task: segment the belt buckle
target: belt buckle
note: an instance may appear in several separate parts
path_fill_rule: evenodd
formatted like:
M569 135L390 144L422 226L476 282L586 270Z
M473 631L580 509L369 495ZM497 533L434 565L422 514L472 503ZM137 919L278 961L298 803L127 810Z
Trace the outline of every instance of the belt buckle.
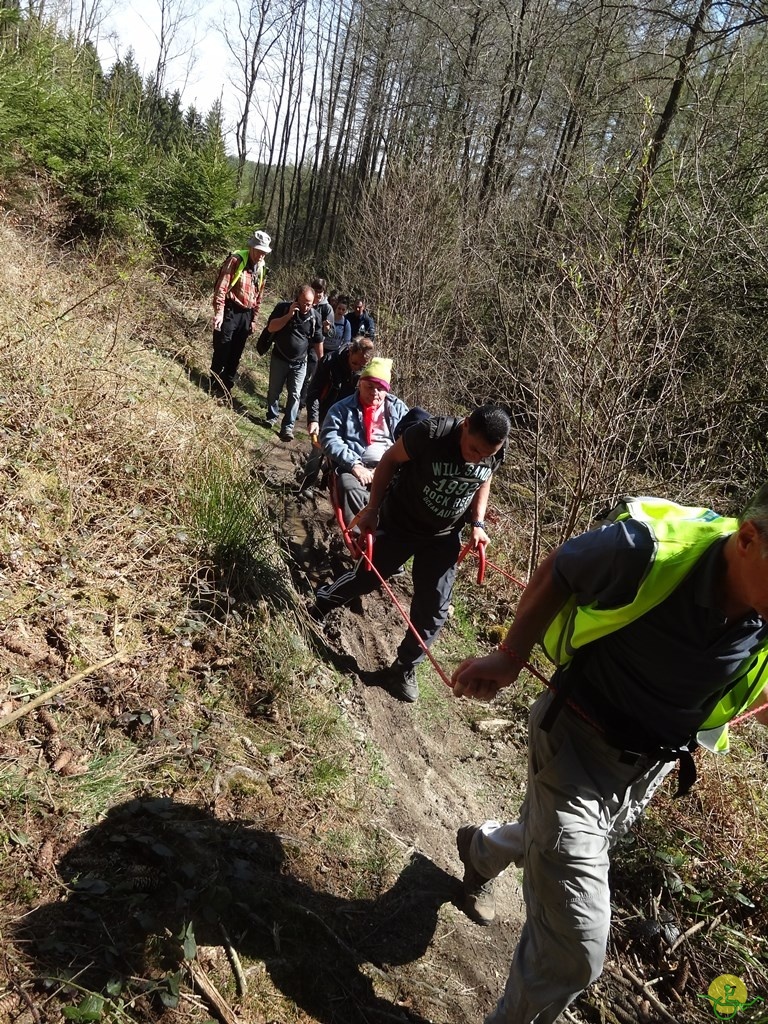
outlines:
M646 767L648 763L648 753L641 753L629 750L621 750L619 757L620 763L635 767Z

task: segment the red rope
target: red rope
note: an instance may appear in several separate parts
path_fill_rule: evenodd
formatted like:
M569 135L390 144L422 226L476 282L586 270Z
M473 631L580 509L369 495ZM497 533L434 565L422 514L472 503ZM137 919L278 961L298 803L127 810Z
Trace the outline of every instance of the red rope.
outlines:
M393 591L374 565L372 559L372 545L370 533L366 538L366 551L357 546L341 520L340 525L350 550L354 552L356 546L360 556L375 575L384 590L389 596L397 610L442 681L450 687L452 682L442 667L429 650ZM479 560L478 584L482 584L486 567L492 568L524 590L527 585L485 557L484 545L479 549L472 549L470 542L463 547L457 561L459 565L469 552ZM520 665L549 689L554 690L550 680L525 660ZM731 728L756 714L766 706L761 704L743 713L728 723ZM589 724L596 725L578 707L568 702Z
M735 718L730 720L728 724L729 726L733 726L755 715L761 711L766 709L766 704L760 704L753 707Z
M468 552L476 556L480 562L480 571L478 579L478 583L482 583L482 576L486 566L493 569L514 583L522 589L526 588L527 584L518 579L499 566L495 564L486 558L483 551L482 557L477 550L473 550L470 544L466 544L459 558L460 563Z
M369 554L362 550L360 555L374 574L384 590L388 595L410 631L414 636L435 670L445 684L451 687L451 681L447 674L428 648L413 624L408 614L402 606L392 589L378 571ZM472 551L470 544L466 544L460 555L457 564L471 551L478 557L480 564L478 582L482 582L486 564L493 565L484 559L484 552ZM551 682L528 662L521 662L522 667L526 669L546 686L551 689Z

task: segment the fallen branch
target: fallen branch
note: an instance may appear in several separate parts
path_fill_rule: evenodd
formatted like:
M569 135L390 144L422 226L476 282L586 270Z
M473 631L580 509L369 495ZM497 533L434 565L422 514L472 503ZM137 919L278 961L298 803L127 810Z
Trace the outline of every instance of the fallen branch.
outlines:
M284 905L291 909L310 918L320 925L333 940L337 944L339 948L345 952L353 962L360 963L361 959L360 954L349 946L328 924L322 917L311 910L296 903L290 902ZM371 970L381 976L384 972L371 964Z
M185 962L185 966L192 980L194 986L201 994L211 1010L223 1024L239 1024L238 1018L232 1009L226 1002L209 979L197 961L190 960Z
M650 985L645 983L626 965L621 964L621 972L641 990L644 996L653 1007L664 1019L672 1022L672 1024L677 1024L678 1018L672 1015L663 1005L653 992Z
M239 957L223 924L219 921L219 926L224 942L224 946L235 977L238 994L242 999L247 993L247 983Z
M710 931L729 913L727 909L718 914L715 918L707 919L703 919L695 923L679 936L675 941L670 948L670 954L675 952L680 945L693 934L705 927Z
M62 319L79 306L93 298L94 296L102 294L106 288L111 287L119 282L121 278L117 277L105 284L101 284L94 290L77 301L51 320L41 326L46 327L50 324L55 323Z
M41 705L48 702L53 696L125 656L120 653L98 663L92 665L66 680L54 686L7 716L0 720L0 729L4 728Z

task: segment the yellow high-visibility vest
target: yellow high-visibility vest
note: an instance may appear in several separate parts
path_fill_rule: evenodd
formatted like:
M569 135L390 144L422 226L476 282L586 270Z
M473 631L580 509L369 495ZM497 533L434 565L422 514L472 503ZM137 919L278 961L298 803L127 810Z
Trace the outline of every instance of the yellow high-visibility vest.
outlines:
M569 599L547 628L541 642L545 654L558 666L568 664L580 648L631 623L665 600L685 578L712 544L738 530L738 520L721 516L709 509L683 506L658 497L625 498L606 521L636 519L648 527L654 542L652 557L634 599L627 605L606 609L598 608L596 604L578 605L574 596ZM768 683L768 640L744 664L738 678L702 724L696 739L703 746L718 753L729 749L728 722L750 706Z

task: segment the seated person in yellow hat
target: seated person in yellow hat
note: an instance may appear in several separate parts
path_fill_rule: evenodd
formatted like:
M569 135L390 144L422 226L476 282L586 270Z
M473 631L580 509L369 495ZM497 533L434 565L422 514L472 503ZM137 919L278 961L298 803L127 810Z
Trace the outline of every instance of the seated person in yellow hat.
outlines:
M362 370L356 393L332 405L324 420L320 435L321 447L331 461L338 475L339 502L347 523L366 506L375 468L386 451L394 444L396 427L409 408L399 399L390 393L392 359L375 357Z

